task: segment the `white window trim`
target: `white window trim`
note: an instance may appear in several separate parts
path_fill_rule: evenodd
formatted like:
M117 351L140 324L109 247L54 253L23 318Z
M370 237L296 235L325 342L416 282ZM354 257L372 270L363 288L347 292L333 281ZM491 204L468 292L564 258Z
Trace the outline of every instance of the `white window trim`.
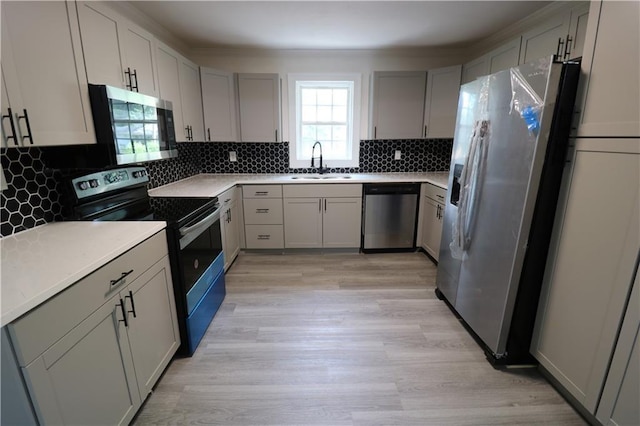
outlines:
M359 154L360 132L361 123L360 119L361 115L362 78L361 74L355 73L338 74L332 73L298 73L294 74L288 74L288 96L290 157L289 168L309 168L311 159L297 159L297 128L296 114L297 110L296 103L296 81L353 81L353 107L352 122L351 145L351 160L326 160L325 163L330 168L355 168L359 167Z

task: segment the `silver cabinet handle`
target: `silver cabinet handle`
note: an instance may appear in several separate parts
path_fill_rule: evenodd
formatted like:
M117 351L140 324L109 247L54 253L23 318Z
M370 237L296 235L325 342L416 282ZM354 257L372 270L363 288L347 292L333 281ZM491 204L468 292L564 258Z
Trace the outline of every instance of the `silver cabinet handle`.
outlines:
M262 235L258 235L258 240L269 240L270 238L270 234L266 234Z
M256 209L256 213L268 213L269 211L269 209L267 208L263 208L261 209Z

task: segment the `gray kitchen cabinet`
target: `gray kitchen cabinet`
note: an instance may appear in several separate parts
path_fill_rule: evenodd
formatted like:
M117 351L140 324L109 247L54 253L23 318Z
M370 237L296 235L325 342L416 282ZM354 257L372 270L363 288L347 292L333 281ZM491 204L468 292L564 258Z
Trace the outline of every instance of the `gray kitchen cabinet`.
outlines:
M636 270L636 276L616 346L599 405L596 414L597 419L604 425L636 425L640 424L640 379L640 275Z
M278 74L260 73L242 73L237 75L240 130L241 142L275 142L282 141L280 104L281 100L280 85L280 78Z
M11 113L2 104L3 130L5 137L10 131L16 139L9 140L9 146L15 145L16 140L19 146L38 145L65 145L95 143L96 139L89 102L87 79L76 10L74 2L54 1L27 2L15 1L2 2L1 14L2 18L2 53L1 62L4 94L2 98L10 101ZM14 134L11 130L10 121L13 121Z
M582 56L589 13L589 2L577 2L574 6L565 12L561 13L522 35L522 41L519 64L525 63L555 54L562 60L572 59Z
M454 136L460 87L462 68L461 64L453 66L430 70L427 72L427 82L424 107L424 138L453 138Z
M565 179L567 186L559 201L531 347L531 352L545 369L589 412L594 413L600 396L633 279L640 243L640 139L590 139L577 139L571 169ZM611 196L615 187L615 197Z
M316 184L308 185L283 185L284 205L284 224L285 248L359 248L361 237L362 197L362 184L330 184L326 185Z
M104 84L138 92L152 96L158 96L158 91L155 60L155 37L103 3L90 1L78 1L76 4L82 40L82 44L89 82L93 84Z
M478 78L489 74L489 65L486 54L470 61L462 65L462 71L461 84L465 84L475 80Z
M39 422L43 424L128 424L173 356L180 343L165 232L160 232L110 262L10 324L8 328Z
M592 1L589 13L589 20L586 32L583 59L581 64L582 72L578 100L576 103L577 137L640 137L640 59L640 3L635 1Z
M11 344L6 327L1 328L0 357L0 365L1 369L0 374L1 379L0 400L0 424L7 425L31 425L37 423L29 395Z
M407 71L379 72L373 72L372 84L371 105L370 134L372 139L416 139L424 136L423 125L423 115L425 104L425 89L427 78L427 73L423 71Z
M182 90L180 82L181 55L174 50L162 43L157 43L157 50L156 54L157 60L159 90L161 98L172 102L175 132L177 141L188 141L188 130L183 118Z
M185 58L180 55L179 62L180 66L179 71L179 77L182 99L183 126L188 127L187 140L200 142L205 141L202 96L199 67L194 63Z
M237 115L236 92L234 74L229 72L215 70L210 68L200 67L200 73L204 114L205 136L205 141L229 141L234 142L238 140Z
M521 37L519 36L510 41L481 56L474 59L464 64L462 68L462 75L461 80L463 85L482 76L491 74L512 67L517 66L520 53Z
M420 239L419 245L432 257L438 262L439 257L439 252L442 233L444 209L444 199L446 195L446 190L429 183L423 183L421 190L422 197L421 210L421 232L419 233Z
M282 196L282 185L246 185L242 187L243 199L243 211L246 246L247 249L284 249L283 211Z
M220 195L222 213L221 214L221 229L224 258L224 271L228 270L240 251L240 229L243 225L238 200L239 188L233 187Z

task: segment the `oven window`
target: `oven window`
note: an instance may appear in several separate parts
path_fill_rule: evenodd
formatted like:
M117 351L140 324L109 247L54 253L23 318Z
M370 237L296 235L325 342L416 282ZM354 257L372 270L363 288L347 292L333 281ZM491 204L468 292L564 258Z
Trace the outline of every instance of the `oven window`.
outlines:
M217 219L210 227L205 230L194 240L181 250L180 254L180 258L183 274L185 292L189 292L194 285L202 275L218 256L222 251L220 223Z

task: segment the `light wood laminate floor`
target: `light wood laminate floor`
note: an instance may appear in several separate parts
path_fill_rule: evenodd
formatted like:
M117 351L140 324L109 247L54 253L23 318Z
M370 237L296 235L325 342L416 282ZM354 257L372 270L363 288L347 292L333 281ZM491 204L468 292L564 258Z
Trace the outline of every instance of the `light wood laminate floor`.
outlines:
M581 425L586 423L534 369L496 370L486 360L482 351L444 303L434 296L436 267L421 253L386 254L272 255L242 253L226 275L227 296L193 357L174 360L135 420L136 424L304 425L528 425L536 424Z

